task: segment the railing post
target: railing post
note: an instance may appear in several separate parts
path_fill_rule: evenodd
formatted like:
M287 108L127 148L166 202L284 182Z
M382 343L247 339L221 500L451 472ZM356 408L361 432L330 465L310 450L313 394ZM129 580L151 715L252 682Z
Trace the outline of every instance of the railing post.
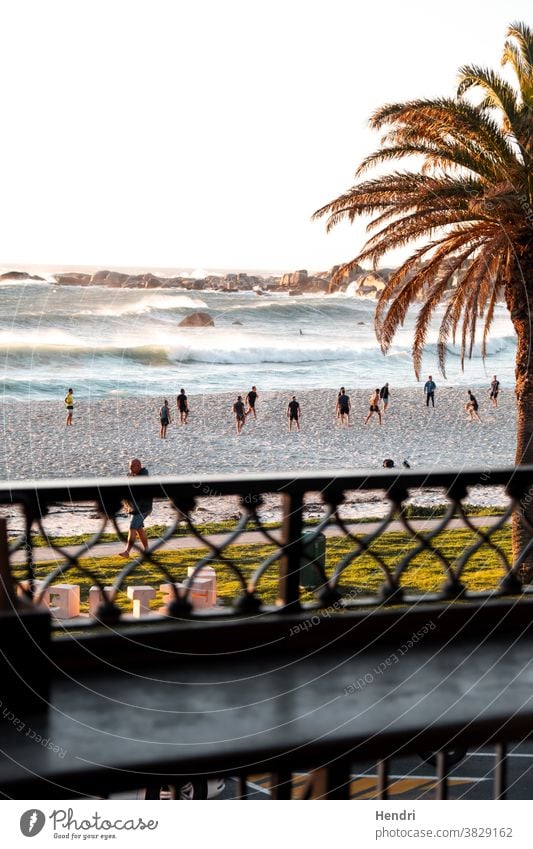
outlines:
M343 799L350 799L351 784L350 763L345 760L340 761L336 760L331 766L319 768L310 772L306 785L304 789L302 798L307 800L316 799L324 800Z
M47 708L51 670L48 664L50 636L50 612L42 608L30 606L26 603L19 604L15 594L14 581L10 566L6 519L0 519L0 704L3 709L2 715L9 721L14 721L29 712L43 711Z
M15 610L17 601L9 561L9 550L7 532L7 524L5 518L0 518L0 612L11 612Z
M504 800L507 798L507 746L503 743L496 744L495 759L494 782L494 790L493 799Z
M299 595L300 579L300 569L302 550L302 524L303 495L298 491L297 493L283 493L283 505L282 538L283 554L280 562L279 581L279 593L278 602L284 609L293 612L300 607Z
M389 787L390 783L389 776L389 759L383 759L377 762L378 786L378 798L382 800L387 800L389 797Z
M449 770L448 763L448 758L446 750L438 750L436 758L437 772L436 795L436 800L448 800L448 774Z

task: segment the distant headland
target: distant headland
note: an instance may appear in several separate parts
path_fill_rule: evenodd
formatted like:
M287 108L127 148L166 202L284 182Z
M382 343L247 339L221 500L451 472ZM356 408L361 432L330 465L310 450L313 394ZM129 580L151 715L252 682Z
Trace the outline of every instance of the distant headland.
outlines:
M62 271L46 277L19 270L10 270L0 275L0 281L6 279L42 281L52 278L58 286L104 286L112 288L133 288L148 289L177 287L189 290L242 291L254 291L259 295L268 292L286 292L290 295L295 296L311 293L329 293L346 290L351 285L354 294L366 297L377 297L385 285L393 269L383 269L371 271L358 267L342 275L338 275L339 266L335 266L328 271L309 273L306 269L276 275L251 274L244 272L220 274L209 274L204 277L178 276L164 276L150 272L130 273L114 270L98 270L94 272Z

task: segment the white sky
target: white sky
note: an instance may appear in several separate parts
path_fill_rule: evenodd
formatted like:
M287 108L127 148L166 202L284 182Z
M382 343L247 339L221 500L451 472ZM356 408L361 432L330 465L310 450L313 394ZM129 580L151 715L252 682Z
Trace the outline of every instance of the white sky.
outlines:
M517 19L532 23L531 0L447 0L442 4L412 0L361 3L351 0L157 0L6 0L0 6L1 35L0 266L18 264L267 269L324 269L352 257L362 245L363 227L344 227L326 236L324 222L310 223L311 213L350 185L357 162L378 143L365 125L371 112L385 102L424 96L453 94L458 66L467 62L498 66L507 24Z

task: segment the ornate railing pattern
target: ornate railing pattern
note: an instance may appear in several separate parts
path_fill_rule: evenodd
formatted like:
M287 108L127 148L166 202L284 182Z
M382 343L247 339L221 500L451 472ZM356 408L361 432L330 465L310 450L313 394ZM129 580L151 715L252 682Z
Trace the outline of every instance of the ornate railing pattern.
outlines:
M207 481L164 478L23 482L0 488L0 607L0 696L6 721L0 724L1 746L11 746L12 757L4 760L0 791L28 799L56 780L72 794L98 795L147 783L144 768L107 734L99 755L106 763L42 762L42 774L17 771L25 742L8 719L34 711L31 723L49 736L48 704L66 707L64 733L74 749L80 742L77 718L70 733L67 720L76 691L65 690L72 673L104 677L106 690L115 675L153 663L182 668L225 661L230 669L240 651L260 665L263 652L288 653L311 666L309 689L331 669L334 689L330 710L336 710L341 732L356 710L364 690L358 677L346 686L344 659L358 658L354 675L365 675L365 652L380 669L409 635L423 633L434 675L428 684L423 668L414 687L405 687L405 706L428 698L428 713L410 725L392 728L382 707L365 712L368 736L353 725L348 736L329 737L329 726L313 736L312 717L292 716L295 727L304 727L304 743L293 752L292 722L283 738L251 735L249 750L209 748L209 764L202 741L190 759L154 746L145 765L154 780L147 793L158 795L160 783L180 786L188 775L240 777L240 798L246 798L249 774L271 772L272 798L289 798L293 792L290 776L301 770L310 774L304 797L348 798L354 763L376 761L376 796L387 799L391 784L391 763L398 755L429 754L436 766L436 797L447 798L451 751L496 744L493 796L504 799L509 787L507 744L529 738L533 721L527 677L530 649L532 590L521 582L533 542L514 558L511 553L509 521L520 521L533 534L526 514L533 492L533 468L458 472L422 472L225 477ZM121 504L144 496L168 502L171 518L145 551L136 550L132 559L106 564L109 529L124 543L126 533ZM81 574L90 580L102 600L93 618L68 619L64 633L51 634L50 612L39 603L56 584ZM132 620L119 602L119 595L148 568L166 583L170 600L163 612ZM54 505L92 504L99 526L90 539L65 546L49 530L50 511ZM233 577L239 591L231 603L198 610L193 603L195 578L211 567ZM240 499L240 514L225 531L214 533L197 520L196 505L206 493L212 498ZM382 517L363 526L346 518L352 494L381 494ZM489 486L501 489L499 515L473 517L467 509L470 489ZM437 489L446 508L430 521L414 520L407 509L411 495ZM455 689L442 716L440 665L445 656L462 678L456 685L469 712L454 713ZM469 702L471 674L463 663L465 639L478 646L483 685ZM431 593L412 591L421 557L431 561L438 579ZM151 694L163 717L174 716L175 702L154 675ZM524 680L511 709L497 706L503 673L510 693L521 675ZM484 570L483 551L491 565L482 591L471 588L469 566ZM280 528L266 523L263 504L274 495L280 502ZM306 495L319 493L320 515L312 525L306 522ZM503 663L485 680L484 671L493 669L490 641L501 640ZM189 574L184 580L182 559L174 553L178 534L188 549ZM303 589L302 563L313 560L312 590ZM451 528L464 532L463 545L449 547L446 535ZM313 556L326 533L326 561ZM320 655L339 652L340 662L326 660L321 668ZM194 705L199 714L203 712L203 689ZM102 711L110 711L114 701L103 696ZM92 727L81 700L79 717ZM122 706L118 725L133 713ZM36 536L44 537L49 550L36 545ZM238 547L246 543L246 569ZM121 705L125 682L116 684ZM368 582L369 566L380 579ZM523 640L516 659L516 633ZM498 709L485 716L494 701ZM272 694L278 693L274 674Z
M171 587L167 615L182 619L196 616L190 601L192 583L207 565L222 566L232 571L241 589L233 604L216 610L216 616L275 609L262 595L262 581L267 573L278 575L278 610L297 610L302 602L300 564L323 532L329 533L328 551L334 541L343 540L342 552L328 556L328 568L318 559L313 566L320 578L315 582L314 605L344 607L417 601L406 593L403 585L417 557L424 554L440 565L442 580L439 592L424 596L428 601L471 597L463 578L474 555L485 548L501 565L501 579L487 590L496 595L522 593L520 569L532 543L514 561L496 536L515 514L533 534L523 507L530 497L532 470L522 469L461 472L405 472L400 475L389 472L370 476L342 473L334 475L222 478L200 483L190 479L138 479L28 483L18 483L0 491L0 508L18 504L23 516L23 530L9 540L9 556L11 579L23 585L28 596L39 602L49 587L75 573L84 573L103 593L97 619L116 622L122 614L116 595L130 583L143 565L149 563ZM118 519L124 498L141 495L169 501L173 518L145 552L137 548L122 568L111 569L105 579L94 570L91 559L97 552L103 557L102 536L112 529L123 542L126 534ZM99 528L89 540L74 546L60 546L44 525L50 506L57 503L91 502L100 518ZM200 490L221 497L238 496L241 500L241 516L226 533L207 534L193 517ZM348 493L381 492L385 515L370 526L353 524L341 512ZM474 520L464 509L471 486L502 486L507 502L502 515ZM406 504L412 492L440 488L447 511L437 519L423 524L407 517ZM160 560L157 555L170 548L177 532L201 547L192 572L180 587L181 568ZM358 593L345 592L342 581L351 567L352 579L362 558L369 558L383 579L379 589L358 585ZM461 556L450 559L441 544L443 532L458 525L471 535ZM258 556L248 555L255 568L245 574L236 560L234 547L242 543L244 533L253 529ZM281 529L268 528L261 516L264 495L274 493L281 497ZM322 517L310 527L304 523L304 497L308 492L320 493ZM374 545L390 532L401 533L393 560L385 558ZM35 534L44 536L57 564L42 576L42 549L34 546ZM264 544L270 548L264 557ZM40 569L41 581L35 581Z

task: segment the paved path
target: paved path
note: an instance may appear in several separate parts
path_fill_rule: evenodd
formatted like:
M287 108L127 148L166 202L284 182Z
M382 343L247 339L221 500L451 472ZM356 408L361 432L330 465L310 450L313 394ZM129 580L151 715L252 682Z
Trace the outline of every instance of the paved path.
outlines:
M205 543L192 536L172 537L165 545L164 550L205 549ZM93 557L116 556L125 546L120 542L109 542L99 544L89 551ZM266 544L266 540L259 531L243 531L235 544L243 545ZM378 521L359 523L346 523L354 534L367 534L373 531L380 525ZM48 561L54 561L58 558L56 551L50 547L39 547L34 550L34 559L39 562ZM421 520L411 520L410 525L417 531L428 532L437 526L441 519L423 519ZM477 527L490 525L496 523L500 517L475 516L469 518L473 525ZM326 537L338 537L343 535L341 530L335 524L325 527L324 533ZM224 532L205 536L208 540L217 545L223 543L228 534ZM454 518L447 524L447 529L465 529L464 522L458 518ZM405 530L401 522L396 520L387 527L387 532ZM25 553L23 551L12 554L11 563L25 562ZM71 554L79 552L81 546L66 546L65 551ZM276 540L280 541L281 529L269 531Z

